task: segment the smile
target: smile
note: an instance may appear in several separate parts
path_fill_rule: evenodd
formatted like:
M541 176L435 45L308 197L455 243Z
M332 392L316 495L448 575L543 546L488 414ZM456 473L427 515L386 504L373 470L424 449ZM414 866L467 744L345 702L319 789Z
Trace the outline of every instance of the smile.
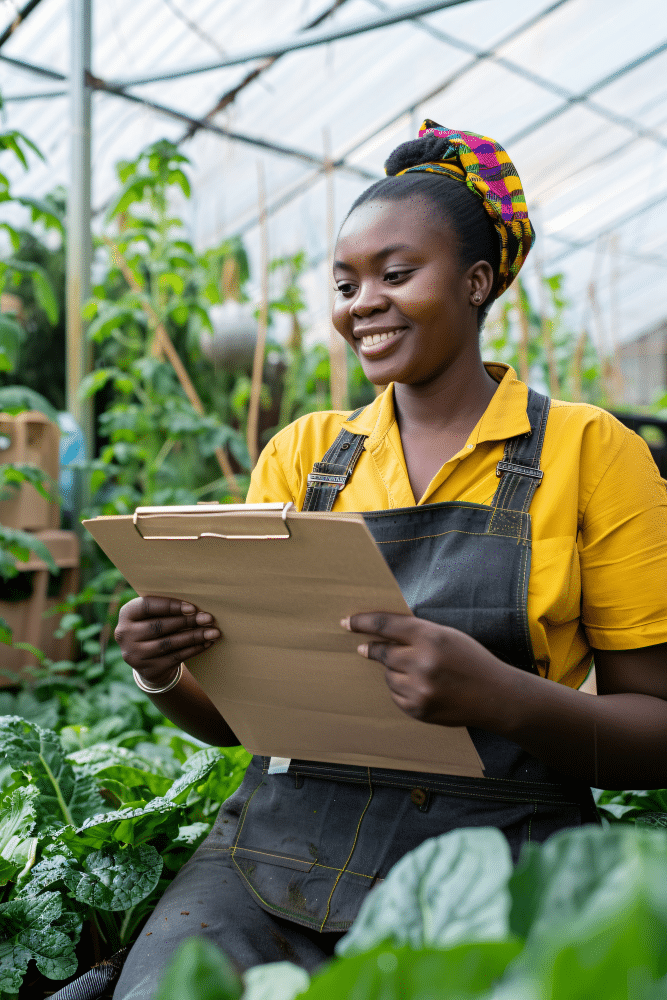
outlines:
M375 356L383 353L390 348L399 340L404 328L400 328L394 330L377 334L370 334L361 338L361 351L366 356Z

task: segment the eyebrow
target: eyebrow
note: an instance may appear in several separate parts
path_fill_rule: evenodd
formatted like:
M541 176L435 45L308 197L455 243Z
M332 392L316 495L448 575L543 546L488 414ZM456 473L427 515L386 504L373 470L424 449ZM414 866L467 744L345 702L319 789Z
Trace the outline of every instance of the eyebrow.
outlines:
M383 248L371 258L378 261L389 256L393 253L400 251L414 251L416 248L408 244L393 244ZM351 266L342 261L334 261L333 267L348 270L354 270Z

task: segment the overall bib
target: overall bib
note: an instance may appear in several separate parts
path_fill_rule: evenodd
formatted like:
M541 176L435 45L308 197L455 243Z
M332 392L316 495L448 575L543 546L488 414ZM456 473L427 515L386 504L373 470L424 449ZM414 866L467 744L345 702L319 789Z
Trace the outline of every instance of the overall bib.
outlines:
M223 806L214 828L166 894L184 910L183 893L198 864L202 866L196 894L220 892L219 906L236 907L237 919L219 927L218 943L240 965L290 958L308 967L318 963L309 957L310 939L335 941L351 925L367 893L403 855L431 837L462 827L495 826L506 835L515 862L523 841L542 841L561 828L599 821L589 787L570 782L505 738L472 727L469 731L485 768L484 779L292 760L286 774L268 774L269 758L254 756L239 790ZM498 470L499 486L489 506L457 501L364 513L365 522L393 572L412 611L418 617L458 629L470 635L514 668L537 673L526 615L531 551L530 503L543 475L539 465L550 400L529 389L527 411L532 432L508 440ZM343 430L310 476L303 510L331 510L338 492L350 478L366 438ZM256 946L251 960L242 939L259 931L270 917L275 923L260 933L274 934L276 925L288 948L278 952ZM215 859L225 885L203 884L204 867ZM149 926L162 927L162 902ZM251 901L260 920L242 916ZM300 939L290 956L290 935Z

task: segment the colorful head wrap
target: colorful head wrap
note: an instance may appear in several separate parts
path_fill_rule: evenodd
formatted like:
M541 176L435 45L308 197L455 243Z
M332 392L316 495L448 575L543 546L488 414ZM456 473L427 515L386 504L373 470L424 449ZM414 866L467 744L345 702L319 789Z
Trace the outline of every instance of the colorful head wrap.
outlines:
M396 176L419 171L439 173L463 182L481 200L498 234L500 242L500 259L498 297L507 289L518 273L535 240L535 233L528 217L527 208L519 176L506 151L489 137L448 129L428 119L423 122L418 137L432 136L449 139L449 145L439 161L418 164L400 171Z

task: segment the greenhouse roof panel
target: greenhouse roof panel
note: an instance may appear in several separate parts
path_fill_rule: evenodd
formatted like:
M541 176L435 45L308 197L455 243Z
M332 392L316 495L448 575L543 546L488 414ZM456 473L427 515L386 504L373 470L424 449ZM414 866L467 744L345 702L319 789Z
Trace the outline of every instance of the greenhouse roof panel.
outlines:
M179 142L191 161L194 196L188 213L194 241L202 246L242 229L253 260L257 255L257 161L264 163L272 256L306 248L321 269L327 254L327 210L323 166L328 141L336 165L334 186L336 225L371 178L382 176L384 159L396 144L414 136L423 117L492 136L507 147L519 170L538 233L539 265L544 271L562 270L579 316L589 308L587 287L595 270L609 274L599 293L608 315L614 258L619 337L631 337L662 318L667 300L667 180L667 10L663 0L511 0L468 0L418 18L285 54L128 88L133 96L163 106L162 112L119 96L96 91L93 101L93 205L103 210L116 190L115 162L135 156L146 144L163 137ZM408 0L231 0L98 0L94 5L92 73L106 82L173 72L295 37L320 17L318 32L404 10ZM67 97L25 97L67 90L67 82L36 74L0 58L0 91L8 100L3 113L6 127L22 130L41 148L48 162L32 157L29 175L7 163L16 190L39 195L68 179L69 129ZM0 55L67 74L69 63L69 0L42 0L3 45ZM187 140L188 120L208 117L217 133L200 128ZM14 5L0 2L0 30L12 21ZM538 272L529 257L527 281Z

